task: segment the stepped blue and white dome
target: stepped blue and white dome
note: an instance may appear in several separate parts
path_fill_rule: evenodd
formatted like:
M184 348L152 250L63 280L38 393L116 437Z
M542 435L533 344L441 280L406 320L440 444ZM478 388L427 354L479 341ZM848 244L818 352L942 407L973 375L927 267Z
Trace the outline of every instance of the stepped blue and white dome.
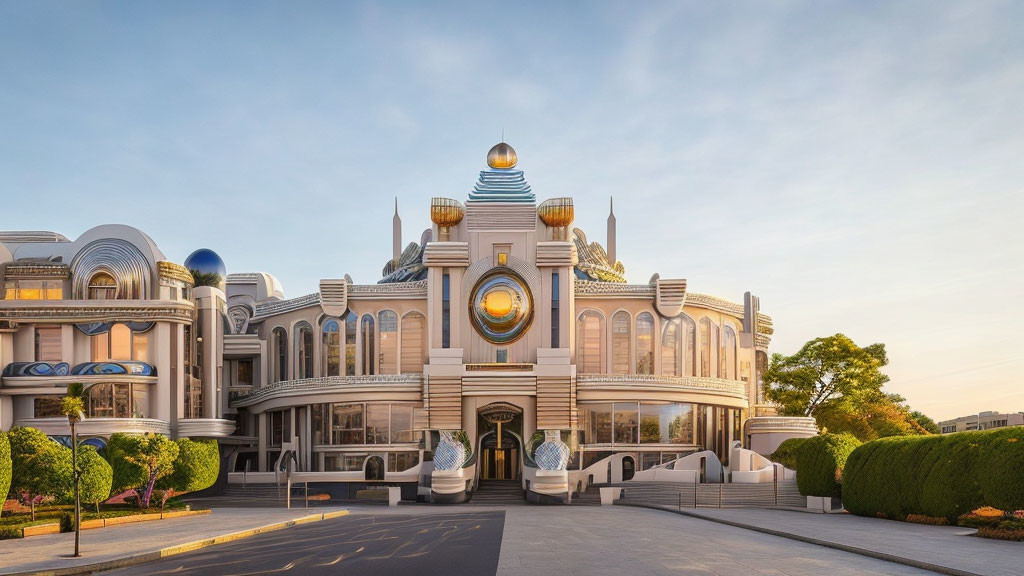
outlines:
M469 201L478 202L497 202L534 203L536 198L525 179L523 171L513 169L517 162L517 155L511 146L503 142L493 147L489 152L487 157L489 169L480 172L480 177L473 190L469 195Z

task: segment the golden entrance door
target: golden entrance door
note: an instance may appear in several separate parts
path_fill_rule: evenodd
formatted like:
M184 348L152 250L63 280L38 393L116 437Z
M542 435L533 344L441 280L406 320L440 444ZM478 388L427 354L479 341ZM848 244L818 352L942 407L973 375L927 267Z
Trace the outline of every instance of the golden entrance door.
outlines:
M506 480L516 480L519 474L518 459L518 449L483 448L483 453L481 475L481 479Z

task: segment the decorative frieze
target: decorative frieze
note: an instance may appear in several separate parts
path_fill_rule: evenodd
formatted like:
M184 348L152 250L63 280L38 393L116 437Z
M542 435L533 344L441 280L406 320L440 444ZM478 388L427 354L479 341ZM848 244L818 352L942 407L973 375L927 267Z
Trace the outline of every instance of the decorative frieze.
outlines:
M424 265L431 267L467 267L470 263L469 246L467 242L457 242L449 241L447 242L429 242L426 246L423 261Z
M189 286L194 286L194 279L190 271L183 266L169 261L158 261L157 265L159 276L163 279L175 280L186 284Z
M741 398L747 398L746 382L716 378L683 376L683 377L632 374L628 375L601 375L581 375L577 377L577 390L622 390L655 389L670 391L687 391L725 395Z
M466 202L466 226L468 231L484 231L488 232L501 231L536 231L538 218L535 205L532 201L528 203L486 202L476 202L472 201Z
M538 267L572 266L578 263L578 257L573 243L568 241L551 241L547 242L537 242L536 263Z
M0 321L28 323L52 323L137 322L167 321L181 323L191 323L194 317L194 305L188 302L151 301L141 300L70 301L62 300L1 300L0 305Z
M6 264L4 268L4 278L9 280L14 279L67 279L70 275L70 268L67 264L59 262L15 262Z
M277 382L263 387L231 402L231 407L248 407L274 398L314 393L323 393L347 391L358 389L375 388L379 391L383 388L390 392L399 392L418 391L422 388L423 376L415 374L399 375L340 376L300 379Z

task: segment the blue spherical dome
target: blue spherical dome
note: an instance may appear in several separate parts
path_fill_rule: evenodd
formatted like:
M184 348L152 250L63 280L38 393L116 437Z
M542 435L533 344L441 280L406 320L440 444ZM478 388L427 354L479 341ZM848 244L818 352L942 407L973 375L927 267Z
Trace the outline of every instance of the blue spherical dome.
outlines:
M195 251L188 256L185 260L184 265L187 269L206 275L215 275L219 277L219 281L215 284L222 289L227 275L224 262L219 255L210 249L203 248Z

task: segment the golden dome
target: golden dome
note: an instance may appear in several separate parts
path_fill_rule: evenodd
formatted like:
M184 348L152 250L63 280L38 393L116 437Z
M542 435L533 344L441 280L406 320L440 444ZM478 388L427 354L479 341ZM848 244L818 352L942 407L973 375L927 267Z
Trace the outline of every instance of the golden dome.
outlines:
M515 167L518 160L516 152L511 146L504 142L500 143L492 147L488 153L487 158L487 163L491 168L502 169L507 169Z
M574 216L574 209L572 197L562 197L560 198L553 198L545 201L538 207L538 215L545 224L550 227L564 227L569 225L573 222Z
M456 226L462 221L464 214L464 208L462 204L456 200L447 198L432 198L430 211L431 219L434 223L440 227L445 228Z

